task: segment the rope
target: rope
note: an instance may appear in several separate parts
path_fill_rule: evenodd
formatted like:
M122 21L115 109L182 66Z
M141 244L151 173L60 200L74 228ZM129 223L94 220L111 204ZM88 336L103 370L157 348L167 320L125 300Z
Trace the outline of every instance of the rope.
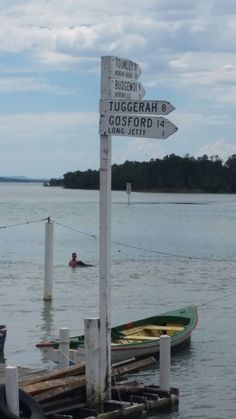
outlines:
M71 365L75 365L75 362L62 351L61 351L59 347L58 352L58 356L59 354L59 353L67 360L68 360Z
M5 229L15 227L31 224L40 222L48 220L49 217L46 217L46 218L35 220L27 221L20 223L13 224L9 225L0 226L0 229Z
M55 223L53 224L56 224L65 228L79 233L86 236L97 239L99 238L95 235L84 232L73 227L68 226L61 223L57 222L53 220L51 221Z
M127 248L149 253L162 255L162 256L179 258L180 259L184 259L202 261L202 260L212 262L227 262L236 263L236 260L232 259L221 259L206 257L191 256L185 255L181 255L176 253L166 252L158 250L150 249L137 246L117 241L111 240L111 243L120 246ZM11 224L11 225L0 226L0 229L4 229L21 226L40 222L45 221L51 222L64 228L69 230L74 231L85 236L98 240L100 238L94 234L90 234L70 226L61 223L57 221L51 219L51 217L47 217L41 219L22 222L22 223Z
M130 248L146 252L158 254L170 257L183 258L183 259L196 260L203 260L219 262L236 262L236 260L224 259L220 259L204 257L191 256L183 255L156 250L144 248L132 245L121 243L122 242L111 241L111 243L129 248Z
M210 300L207 302L197 305L196 304L196 308L197 308L208 305L209 304L216 301L226 298L235 294L235 291L233 294L231 291L231 293L217 298Z
M198 260L201 261L201 260L217 262L231 262L235 264L236 260L226 259L221 259L205 257L201 257L193 256L183 255L167 252L151 249L149 249L117 241L111 240L111 243L120 246L132 249L138 250L149 253L157 254L169 257L174 257L184 259L194 260ZM53 220L54 223L65 228L79 233L97 240L100 238L94 234L90 234L77 229L55 221Z

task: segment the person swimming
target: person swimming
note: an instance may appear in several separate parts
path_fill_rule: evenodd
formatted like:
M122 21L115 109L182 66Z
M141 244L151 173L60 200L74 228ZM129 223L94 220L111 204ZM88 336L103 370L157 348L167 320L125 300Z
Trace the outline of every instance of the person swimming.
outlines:
M72 258L69 262L69 266L73 268L78 267L76 266L83 267L87 267L92 266L94 265L84 263L83 261L77 260L77 255L74 251L72 254Z

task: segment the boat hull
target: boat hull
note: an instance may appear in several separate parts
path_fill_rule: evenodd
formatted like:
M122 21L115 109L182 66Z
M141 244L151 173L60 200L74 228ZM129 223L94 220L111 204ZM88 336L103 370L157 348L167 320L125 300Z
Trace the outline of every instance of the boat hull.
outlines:
M4 352L4 347L6 338L7 330L6 326L4 325L0 325L0 353Z

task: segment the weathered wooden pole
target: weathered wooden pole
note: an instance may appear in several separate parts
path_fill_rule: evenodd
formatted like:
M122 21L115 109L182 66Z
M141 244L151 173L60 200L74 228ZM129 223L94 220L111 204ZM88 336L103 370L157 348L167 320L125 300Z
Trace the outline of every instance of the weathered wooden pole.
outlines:
M169 335L162 335L160 338L160 390L166 391L169 392L170 390L170 369L171 351L171 347L170 343L171 339Z
M89 408L99 409L101 405L100 394L100 389L99 366L99 349L100 341L99 343L100 333L100 322L98 318L91 319L87 318L84 320L85 340L85 353L86 375L86 403Z
M111 399L111 336L110 303L110 287L111 255L110 249L111 243L111 136L106 133L100 132L100 230L99 257L100 261L99 280L100 334L100 349L99 354L100 376L100 397L101 405L104 400ZM109 89L110 81L109 76L110 62L108 57L101 57L101 99L107 99L109 96ZM103 122L105 115L101 113L100 124Z
M44 276L44 300L51 300L52 298L53 275L53 258L54 248L53 250L54 245L53 241L54 233L54 224L50 221L50 217L48 217L48 221L45 225L45 255Z
M19 417L19 395L18 374L18 368L15 366L6 366L5 368L5 372L6 394L6 401L8 409L12 412L13 415L16 415L16 417Z
M60 328L59 347L59 368L68 368L69 366L69 335L70 333L69 328L64 327L66 328Z
M110 249L111 221L111 139L111 135L101 135L100 138L100 362L100 395L101 401L108 400L111 398L111 332L110 309L110 266L111 262Z

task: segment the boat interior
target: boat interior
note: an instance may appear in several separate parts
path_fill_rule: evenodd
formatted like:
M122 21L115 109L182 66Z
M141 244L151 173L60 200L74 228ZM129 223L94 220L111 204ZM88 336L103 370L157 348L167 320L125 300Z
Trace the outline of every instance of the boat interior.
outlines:
M181 324L174 324L158 325L151 324L147 325L133 327L117 332L112 332L112 344L132 343L137 342L158 340L162 334L171 336L184 330L184 326Z

